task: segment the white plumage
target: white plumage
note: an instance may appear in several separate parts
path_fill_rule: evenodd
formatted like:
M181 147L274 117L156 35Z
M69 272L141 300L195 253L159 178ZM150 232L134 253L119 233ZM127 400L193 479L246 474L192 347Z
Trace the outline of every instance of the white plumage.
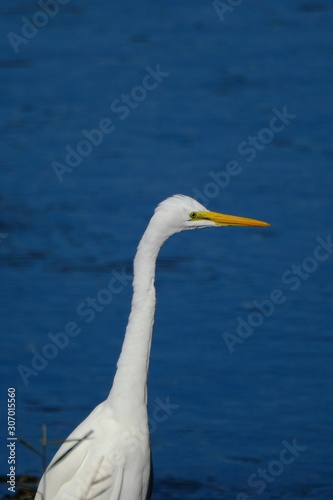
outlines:
M147 378L156 299L154 283L156 260L159 251L164 242L173 234L183 230L226 225L238 225L265 226L269 224L256 220L236 217L211 212L195 200L184 195L176 195L162 202L156 209L140 242L134 261L133 297L131 310L122 349L112 387L107 399L95 408L85 420L74 430L55 455L40 482L36 496L38 500L148 500L151 494L151 460L147 408Z

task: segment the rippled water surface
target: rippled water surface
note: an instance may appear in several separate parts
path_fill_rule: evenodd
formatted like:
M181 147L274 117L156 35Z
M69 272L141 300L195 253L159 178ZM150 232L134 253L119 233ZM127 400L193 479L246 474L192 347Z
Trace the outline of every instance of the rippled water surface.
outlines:
M210 209L268 220L272 228L226 228L175 235L162 249L157 270L157 309L150 371L149 398L155 477L154 499L312 499L333 499L332 448L333 415L332 320L332 145L333 5L327 0L216 2L138 2L69 0L50 18L36 1L14 1L1 6L1 195L0 227L2 340L0 371L4 404L8 387L16 387L17 435L37 447L45 423L50 441L64 438L109 392L130 308L132 263L138 241L157 203L175 192L195 196ZM31 451L17 444L17 473L42 474L41 459ZM47 348L53 336L75 323L80 331L63 349ZM1 475L8 473L6 410L1 411ZM118 292L104 294L110 279L116 280ZM154 418L156 407L165 408L162 420ZM95 312L88 304L96 300ZM47 458L56 450L50 446ZM39 357L47 351L49 359Z

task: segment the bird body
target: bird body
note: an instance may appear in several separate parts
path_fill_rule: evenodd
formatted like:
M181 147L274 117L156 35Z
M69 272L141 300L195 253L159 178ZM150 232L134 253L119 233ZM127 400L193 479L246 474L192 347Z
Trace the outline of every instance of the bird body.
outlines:
M90 414L74 431L63 444L54 457L40 484L36 499L55 500L89 500L95 498L105 500L122 500L135 499L146 500L149 487L149 481L151 470L148 426L145 429L145 417L140 425L130 425L118 419L107 400L95 408Z
M270 225L261 221L211 212L194 199L180 194L167 199L157 207L139 244L134 261L134 271L132 307L116 372L111 390L107 399L93 410L90 414L72 433L59 449L41 479L35 499L38 500L149 500L151 493L151 458L147 406L147 379L156 300L154 281L157 255L164 242L173 234L183 230L217 226L236 225L265 226Z

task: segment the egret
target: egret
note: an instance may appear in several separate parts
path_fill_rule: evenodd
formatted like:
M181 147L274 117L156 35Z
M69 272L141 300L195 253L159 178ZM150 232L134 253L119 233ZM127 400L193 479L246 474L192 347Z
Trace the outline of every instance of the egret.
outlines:
M111 390L106 400L97 406L90 414L70 435L57 452L41 479L35 500L147 500L151 498L152 482L152 470L147 408L147 379L156 300L154 281L157 256L162 245L170 236L183 230L223 226L269 226L269 224L258 220L222 214L209 211L195 199L182 195L174 195L158 205L140 241L134 261L133 293L131 310L121 352Z

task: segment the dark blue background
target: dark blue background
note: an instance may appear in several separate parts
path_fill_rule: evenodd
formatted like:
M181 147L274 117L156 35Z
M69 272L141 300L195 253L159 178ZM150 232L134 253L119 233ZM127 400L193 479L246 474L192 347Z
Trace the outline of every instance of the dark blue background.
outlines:
M64 438L109 392L130 308L131 288L129 283L88 325L76 312L77 305L106 286L115 271L131 273L136 246L156 204L169 195L204 193L209 209L268 220L272 228L227 228L179 234L167 242L161 253L156 280L158 299L150 372L149 403L151 416L159 400L179 406L161 423L152 422L152 442L155 470L155 499L236 499L239 492L264 499L333 499L332 449L333 381L332 354L332 255L293 290L282 275L312 256L319 236L325 240L332 232L332 109L333 5L327 0L249 1L224 3L230 7L221 20L211 1L142 1L138 2L71 0L26 43L19 43L16 54L7 36L11 32L22 37L23 16L30 20L42 8L34 1L14 1L0 7L1 31L1 204L0 223L2 343L0 368L4 417L7 386L17 388L17 434L37 447L44 422L51 440ZM83 138L82 129L95 129L102 118L112 119L116 129L59 183L51 162L64 162L68 145L74 148ZM47 334L62 331L69 320L77 322L83 331L25 386L16 366L31 366L32 348L40 352L49 340ZM231 355L222 334L236 332L238 315L245 319L255 310L254 301L264 301L278 287L286 299ZM123 120L110 109L112 102L142 83L148 65L170 74ZM247 483L249 476L278 458L285 441L294 441L307 448L258 495ZM297 115L250 160L238 150L240 144L267 127L276 109ZM19 473L41 474L39 458L22 446L16 449ZM213 186L211 174L223 171L230 160L238 161L242 171L225 187ZM6 420L2 424L1 473L6 475Z

